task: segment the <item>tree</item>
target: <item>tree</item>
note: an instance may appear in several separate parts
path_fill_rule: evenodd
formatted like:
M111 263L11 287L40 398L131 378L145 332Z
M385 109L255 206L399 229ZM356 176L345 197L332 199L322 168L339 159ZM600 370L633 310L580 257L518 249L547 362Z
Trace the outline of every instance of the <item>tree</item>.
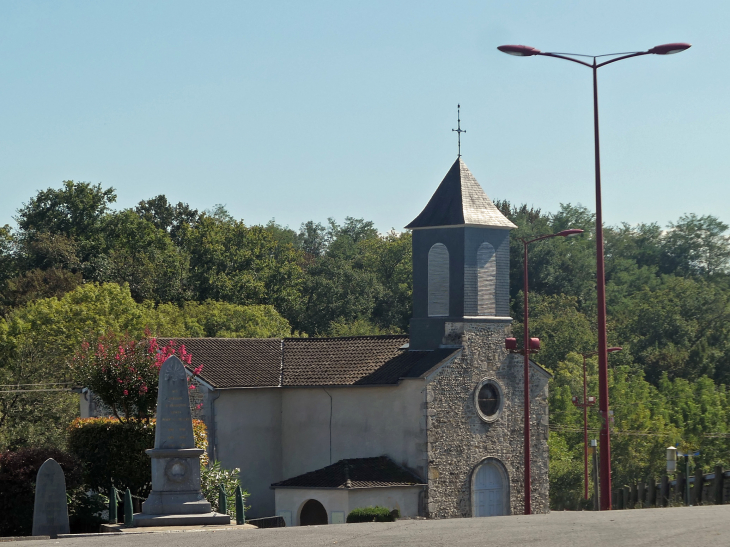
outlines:
M190 365L192 357L182 344L178 349L173 341L163 347L159 346L155 338L147 337L139 340L126 334L118 334L110 331L92 341L84 340L70 362L71 372L76 383L90 389L112 412L119 421L126 422L132 420L148 422L154 415L156 407L160 368L169 357L177 355L184 364ZM199 374L205 365L200 364L193 371L193 375ZM190 389L194 389L194 384L189 384Z
M15 219L18 224L21 240L32 242L42 233L61 235L78 243L78 257L80 262L86 262L95 252L99 244L98 238L102 219L109 209L110 204L117 200L114 188L102 189L101 184L93 185L89 183L69 181L64 181L61 189L48 189L37 193L35 197L21 207ZM26 258L32 263L34 257L31 255Z
M681 216L677 223L670 223L668 231L663 239L663 250L662 263L663 271L667 273L677 273L684 276L692 276L709 278L717 274L727 272L730 259L730 237L723 234L728 230L728 225L711 215L698 216L693 213Z
M188 204L180 202L173 206L164 195L159 195L149 200L142 200L135 208L135 213L142 219L152 223L156 227L167 232L170 236L173 242L177 245L181 245L183 235L185 228L194 226L200 216L196 209L192 209Z
M108 215L103 219L104 249L94 261L94 272L91 279L102 282L128 283L133 298L139 302L146 300L157 302L180 302L190 297L187 274L188 256L177 247L164 229L158 227L152 222L140 217L130 209Z
M271 305L254 305L248 306L208 300L204 302L186 302L179 306L174 304L163 304L150 311L148 327L159 336L170 337L266 338L291 336L291 328L288 321L283 317Z
M190 279L196 300L219 300L243 305L260 304L271 304L286 317L292 317L298 307L303 274L300 264L301 254L290 245L279 245L270 233L260 226L247 227L242 221L224 221L204 214L188 236L187 247L190 254Z

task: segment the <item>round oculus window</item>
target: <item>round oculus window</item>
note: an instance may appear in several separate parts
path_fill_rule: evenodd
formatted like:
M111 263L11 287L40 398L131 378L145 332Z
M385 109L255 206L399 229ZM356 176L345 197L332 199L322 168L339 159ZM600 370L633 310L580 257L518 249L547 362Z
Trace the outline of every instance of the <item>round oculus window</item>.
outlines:
M493 421L497 419L501 411L503 402L502 395L502 391L497 383L492 380L485 380L479 386L476 393L476 401L479 413L481 418L486 421Z

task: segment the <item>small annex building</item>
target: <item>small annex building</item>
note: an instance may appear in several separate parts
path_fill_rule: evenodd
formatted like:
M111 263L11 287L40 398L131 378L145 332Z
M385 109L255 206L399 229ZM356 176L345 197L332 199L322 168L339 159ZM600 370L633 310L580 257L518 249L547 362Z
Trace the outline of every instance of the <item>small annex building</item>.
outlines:
M509 296L509 240L514 225L496 208L459 156L420 215L407 228L413 231L413 312L409 335L327 338L245 339L177 339L193 356L192 366L204 365L195 394L197 411L207 424L210 456L227 468L239 468L242 485L249 491L250 518L279 515L290 525L343 522L348 512L357 507L379 505L399 510L403 517L445 518L521 514L524 510L524 424L523 357L506 352L504 339L511 335ZM531 361L530 378L532 509L534 513L548 512L548 372Z

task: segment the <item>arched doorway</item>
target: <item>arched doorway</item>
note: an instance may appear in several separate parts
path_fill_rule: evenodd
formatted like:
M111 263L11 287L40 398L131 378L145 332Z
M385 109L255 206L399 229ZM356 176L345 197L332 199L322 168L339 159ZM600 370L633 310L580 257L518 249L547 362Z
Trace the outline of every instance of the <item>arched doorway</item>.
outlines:
M509 488L506 473L500 462L491 459L483 462L475 470L472 483L472 497L473 502L472 516L477 517L498 516L508 514Z
M303 506L300 513L300 526L319 525L328 525L328 515L323 505L318 501L310 498Z

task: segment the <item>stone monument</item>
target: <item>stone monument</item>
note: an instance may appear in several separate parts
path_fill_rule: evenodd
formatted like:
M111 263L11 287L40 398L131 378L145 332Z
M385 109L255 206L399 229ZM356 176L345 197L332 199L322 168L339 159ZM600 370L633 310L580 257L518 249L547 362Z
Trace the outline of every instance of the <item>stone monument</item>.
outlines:
M146 451L152 460L152 490L149 497L142 505L142 513L134 515L134 526L168 526L214 524L230 524L230 516L211 511L211 506L201 493L200 482L200 458L204 449L195 448L188 391L187 375L183 364L176 356L171 356L163 364L160 370L155 438L155 447Z
M36 482L36 491L35 495L32 532L32 536L49 536L53 539L57 538L59 534L70 534L66 492L65 478L61 466L53 459L48 459L43 463L38 472Z

